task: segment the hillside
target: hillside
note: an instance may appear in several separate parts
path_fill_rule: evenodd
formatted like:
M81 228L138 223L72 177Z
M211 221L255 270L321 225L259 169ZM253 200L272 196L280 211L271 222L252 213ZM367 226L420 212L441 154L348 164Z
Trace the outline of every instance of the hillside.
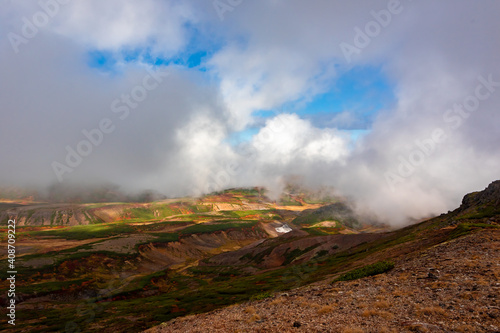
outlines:
M301 212L298 217L293 220L293 223L300 225L314 226L322 222L324 223L320 227L335 227L337 224L330 225L326 225L324 221L338 222L342 225L351 228L359 228L361 225L358 218L353 210L347 205L344 203L339 202L328 205L315 209L309 209Z
M479 309L479 302L498 298L498 266L493 265L498 259L497 243L499 216L494 214L499 191L496 181L486 190L465 198L461 207L450 213L395 231L389 231L382 225L372 226L336 199L332 202L310 203L300 197L301 205L271 202L259 189L235 189L212 194L199 199L182 199L144 203L82 204L74 209L109 209L120 206L110 221L95 221L86 225L18 225L16 266L19 272L16 289L19 330L34 331L138 332L156 326L167 331L207 331L216 331L216 323L221 325L219 332L246 331L245 326L264 331L286 332L290 329L309 330L323 323L333 323L322 328L336 331L334 323L346 313L356 314L372 308L372 298L382 297L390 304L396 304L392 297L409 302L408 298L391 294L396 283L422 297L420 305L435 304L434 294L428 292L425 277L437 275L433 268L442 271L441 266L451 264L446 280L450 295L459 295L454 285L473 283L481 293L472 308L492 318L480 318L483 325L494 325L495 305L490 301L488 311ZM397 327L401 313L412 320L435 325L433 317L415 317L416 306L398 312L361 316L356 322L376 325L392 319L390 327ZM391 268L387 274L354 282L331 282L360 267ZM460 301L442 321L445 328L450 318L464 318ZM476 273L464 271L462 267L476 264L485 269ZM449 252L442 264L434 249L442 249ZM384 280L390 281L377 293L372 283ZM302 301L301 297L313 305L302 308L289 305ZM470 238L470 253L463 253L462 242ZM332 321L324 321L312 313L320 310ZM199 317L187 317L185 327L183 319L171 320L197 313L208 313ZM488 236L493 247L477 248ZM28 207L8 207L22 216ZM0 286L2 295L6 295L8 285L4 280ZM474 259L475 254L483 250L489 256ZM44 206L30 209L36 211L52 208ZM290 307L289 313L283 315L283 306ZM336 288L335 303L329 298ZM217 310L233 304L243 304L221 310ZM351 218L357 218L358 224L349 223ZM458 245L459 251L445 250ZM5 305L6 297L2 296L0 301Z
M146 331L150 333L181 332L215 332L448 332L499 332L500 304L500 266L500 215L491 213L499 209L500 188L498 180L483 191L466 195L461 206L453 212L398 231L389 237L392 241L376 241L343 254L346 262L352 262L343 271L359 272L356 267L372 267L389 260L394 267L383 274L360 278L352 281L341 281L358 274L338 275L342 271L320 278L314 277L323 269L317 267L339 264L333 257L307 265L299 266L294 275L296 279L313 283L288 291L278 291L262 294L256 300L242 303L205 314L193 315L173 320Z
M138 330L151 326L178 314L153 305L157 298L172 304L176 295L185 299L180 308L197 307L206 311L214 307L213 303L199 304L191 296L193 292L212 293L209 289L210 284L218 283L217 292L223 292L226 283L234 278L253 276L264 268L250 263L239 267L222 266L211 267L207 264L211 258L224 253L237 253L239 249L258 244L268 239L278 239L280 235L300 233L301 237L310 235L290 222L303 210L314 210L327 203L307 203L304 199L302 204L289 206L284 202L275 203L265 196L262 188L251 189L234 189L208 195L199 199L185 198L164 200L147 203L88 203L76 204L5 200L0 206L0 221L3 226L2 240L5 245L7 238L6 226L9 219L16 219L16 267L21 273L16 280L19 323L17 327L32 330L62 330L61 318L88 331L101 331L101 325L112 329L122 327ZM82 302L90 302L92 308L98 304L104 309L96 323L89 323L84 316L75 316ZM150 315L139 320L128 321L139 308ZM0 289L6 294L8 283L3 279ZM221 305L229 304L235 300L231 297L220 301ZM7 257L2 258L2 267L6 271ZM6 297L2 296L0 302L5 305ZM41 315L33 317L35 308ZM140 307L130 307L137 302ZM245 293L237 297L247 298Z
M146 331L150 333L185 332L343 332L347 333L380 332L500 332L499 280L500 276L500 230L492 232L481 231L393 260L396 267L387 273L352 281L342 281L331 284L329 280L285 292L279 292L268 295L263 300L246 302L205 314L182 317Z

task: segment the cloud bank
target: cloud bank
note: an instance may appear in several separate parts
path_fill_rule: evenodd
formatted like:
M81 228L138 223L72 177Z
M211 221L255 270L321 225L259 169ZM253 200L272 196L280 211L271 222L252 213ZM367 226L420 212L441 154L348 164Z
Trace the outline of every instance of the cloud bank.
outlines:
M500 106L500 24L497 18L500 3L493 1L350 1L196 1L89 1L43 0L39 2L2 1L0 23L0 100L2 120L0 127L0 185L5 186L49 186L60 181L84 184L114 183L129 191L152 189L173 197L237 186L268 186L272 193L279 193L287 176L299 174L310 187L333 186L340 192L356 200L358 207L395 224L404 224L407 218L420 218L455 208L465 193L480 189L499 176ZM318 124L307 110L309 104L336 87L337 81L352 69L374 67L391 83L394 104L377 110L368 123L360 114L347 109L323 114L324 124ZM363 130L365 134L355 140L351 130ZM245 138L235 143L231 138L239 133Z

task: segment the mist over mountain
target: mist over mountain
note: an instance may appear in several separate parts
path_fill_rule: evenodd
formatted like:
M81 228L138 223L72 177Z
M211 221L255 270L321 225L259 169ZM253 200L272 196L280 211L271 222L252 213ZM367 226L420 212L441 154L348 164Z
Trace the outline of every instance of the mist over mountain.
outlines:
M499 1L424 1L246 1L226 3L199 1L59 1L23 2L3 0L0 15L0 116L0 187L33 188L58 200L93 200L84 194L74 195L72 189L112 183L120 187L103 196L109 200L123 200L151 189L152 197L198 195L233 187L265 186L273 198L282 195L290 176L299 176L309 189L332 186L338 193L355 201L357 210L397 225L447 211L459 205L463 194L485 186L493 179L499 179L499 164L500 42Z

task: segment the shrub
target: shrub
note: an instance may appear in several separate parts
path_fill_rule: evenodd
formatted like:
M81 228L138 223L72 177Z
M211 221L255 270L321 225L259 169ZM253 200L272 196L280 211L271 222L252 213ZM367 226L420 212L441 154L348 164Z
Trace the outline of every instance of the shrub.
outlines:
M326 255L330 252L327 250L320 250L322 251L318 251L315 256L314 258L318 258Z
M394 263L389 261L380 261L380 262L355 269L348 272L335 279L333 282L342 281L347 281L354 280L365 277L369 276L373 276L379 274L384 273L394 268Z
M464 223L460 224L451 232L449 237L452 239L460 237L468 234L473 230L477 228L500 228L500 226L496 225L492 225L483 223Z
M271 292L263 292L265 293L258 294L251 297L251 300L260 300L272 297L273 295L273 293Z

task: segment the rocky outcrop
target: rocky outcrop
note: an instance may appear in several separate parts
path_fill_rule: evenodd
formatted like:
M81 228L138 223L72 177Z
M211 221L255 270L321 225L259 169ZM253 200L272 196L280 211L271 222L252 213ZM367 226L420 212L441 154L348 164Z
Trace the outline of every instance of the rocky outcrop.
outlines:
M459 209L461 211L474 207L495 206L500 208L500 180L492 182L484 191L470 193L464 196L462 203Z

